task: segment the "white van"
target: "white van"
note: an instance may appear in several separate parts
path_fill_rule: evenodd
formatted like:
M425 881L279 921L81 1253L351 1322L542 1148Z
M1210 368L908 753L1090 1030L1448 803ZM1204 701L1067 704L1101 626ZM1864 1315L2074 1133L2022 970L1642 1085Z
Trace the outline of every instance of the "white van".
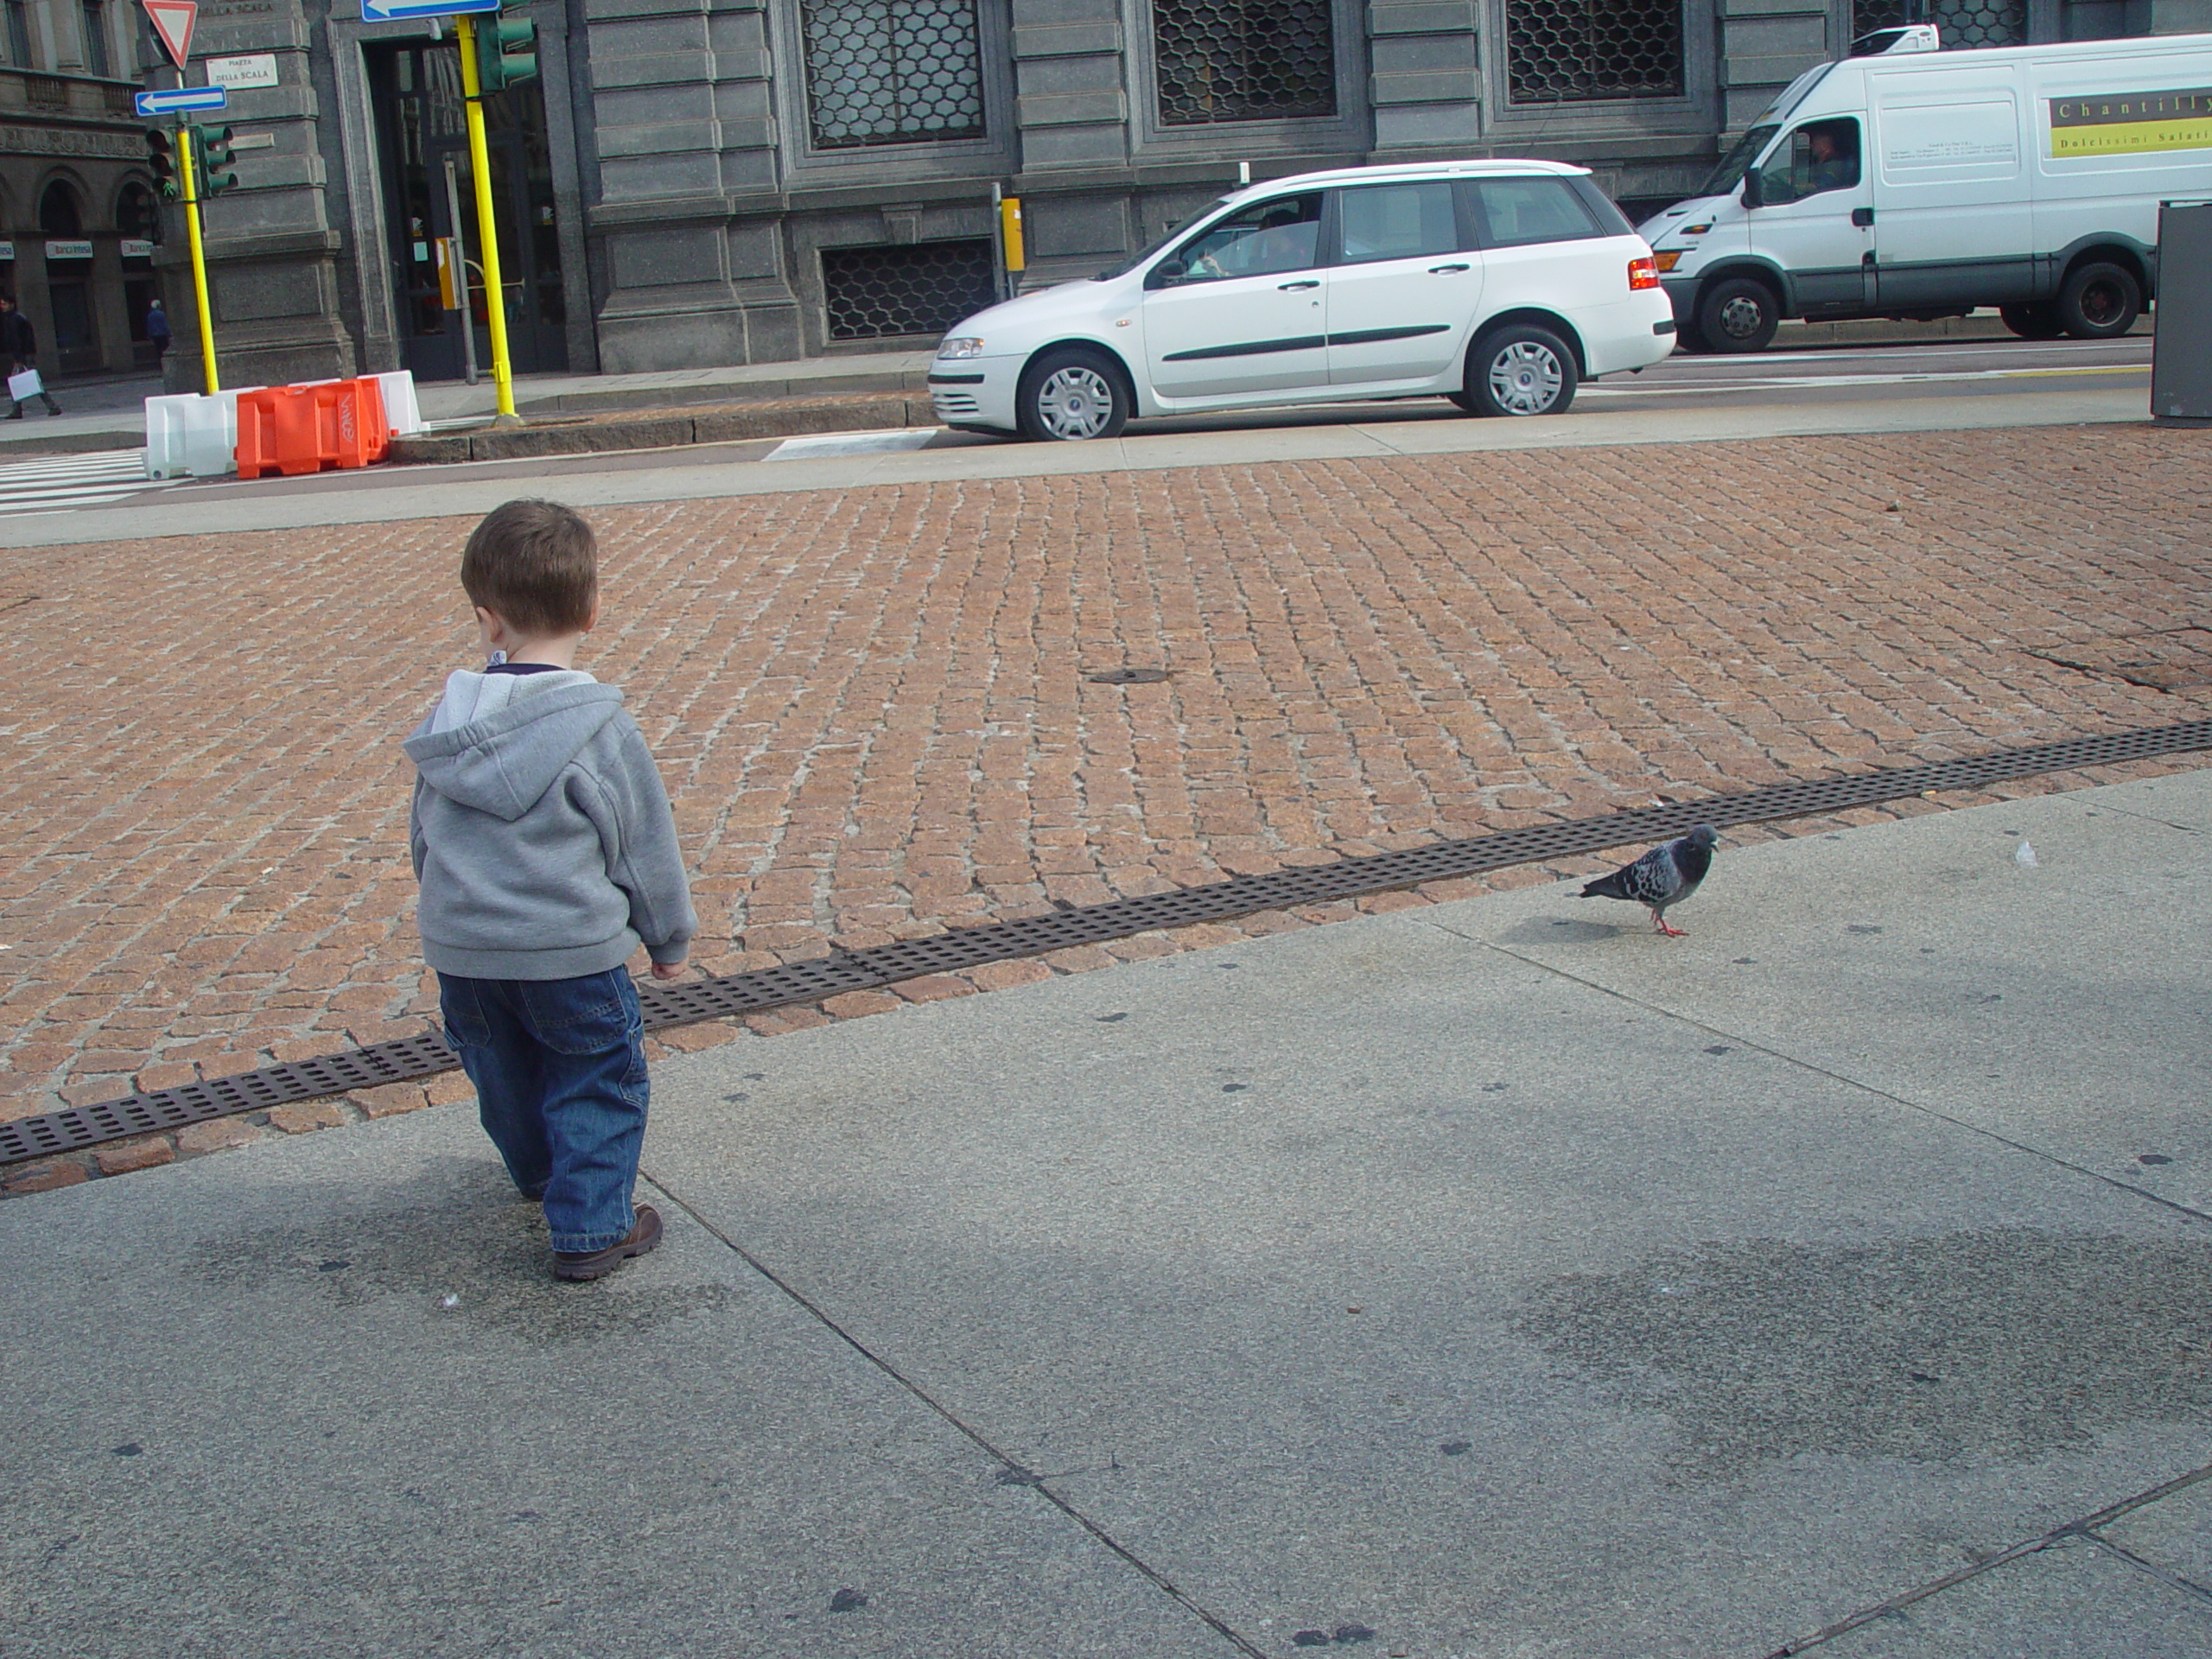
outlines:
M1675 323L1644 243L1583 168L1544 161L1472 161L1341 169L1274 180L1228 194L1149 248L1097 276L1026 294L963 320L940 342L928 381L938 420L955 428L1066 441L1112 437L1130 416L1356 399L1446 397L1471 412L1517 416L1564 412L1581 380L1657 363L1673 351Z
M2155 289L2157 219L2160 200L2212 196L2212 35L1979 50L1862 56L1818 67L1797 79L1729 151L1697 198L1672 207L1639 227L1651 244L1685 343L1721 352L1758 352L1770 342L1780 318L1936 318L1993 305L2023 338L2106 338L2126 333Z

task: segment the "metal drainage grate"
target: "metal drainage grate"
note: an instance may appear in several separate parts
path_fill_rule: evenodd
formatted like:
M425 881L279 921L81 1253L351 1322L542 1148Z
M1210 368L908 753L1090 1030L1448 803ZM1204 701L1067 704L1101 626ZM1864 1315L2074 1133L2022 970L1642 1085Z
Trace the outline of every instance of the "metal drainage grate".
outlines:
M1157 669L1135 668L1121 668L1094 673L1085 677L1090 683L1108 685L1153 684L1165 683L1170 677L1166 671Z
M988 238L912 245L823 249L821 255L829 338L834 340L939 334L959 321L990 305L995 298L992 245Z
M1635 98L1678 96L1683 92L1683 8L1667 0L1509 0L1506 7L1508 100L1514 105L1614 100Z
M1722 827L1822 815L1936 791L1974 789L2005 780L2212 748L2212 721L2079 739L1960 760L1793 783L1739 795L1681 802L1298 868L976 927L715 979L640 985L639 994L648 1030L734 1017L1062 949L1301 906L1353 898L1674 836L1703 822ZM424 1036L0 1124L0 1166L211 1119L454 1070L459 1061L437 1035Z
M1938 26L1941 45L1946 49L2014 46L2027 42L2027 0L1934 0L1933 5L1916 6L1909 0L1855 0L1853 10L1853 31L1854 37L1912 22L1930 22Z

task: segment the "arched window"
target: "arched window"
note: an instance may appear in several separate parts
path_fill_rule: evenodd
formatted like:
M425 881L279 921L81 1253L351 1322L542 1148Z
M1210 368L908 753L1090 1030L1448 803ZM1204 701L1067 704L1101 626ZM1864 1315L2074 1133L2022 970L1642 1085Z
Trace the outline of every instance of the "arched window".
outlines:
M79 237L83 232L83 221L75 193L66 182L57 180L49 184L41 196L38 217L41 229L48 234L58 237Z

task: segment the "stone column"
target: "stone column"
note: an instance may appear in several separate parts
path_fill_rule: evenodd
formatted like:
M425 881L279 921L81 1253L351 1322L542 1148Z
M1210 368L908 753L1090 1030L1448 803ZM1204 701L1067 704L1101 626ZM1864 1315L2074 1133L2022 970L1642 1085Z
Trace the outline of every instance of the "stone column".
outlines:
M267 54L276 58L278 84L275 87L236 89L213 124L231 125L243 143L235 155L238 188L202 207L219 366L225 386L274 385L353 375L358 368L354 347L340 315L337 265L342 240L330 219L317 131L321 104L309 76L310 24L299 0L201 0L193 42L194 58ZM197 391L204 385L181 213L172 210L161 264L175 339L166 364L166 384L171 391Z
M1805 70L1830 58L1828 8L1824 0L1716 0L1719 41L1719 80L1722 96L1721 125L1725 133L1735 133L1748 126L1789 83Z
M1017 118L1020 131L1020 168L1024 173L1043 169L1123 165L1129 156L1129 113L1120 10L1111 0L1013 0L1013 21Z
M1482 111L1475 0L1370 0L1365 10L1371 65L1370 92L1376 151L1446 149L1463 151L1480 137Z

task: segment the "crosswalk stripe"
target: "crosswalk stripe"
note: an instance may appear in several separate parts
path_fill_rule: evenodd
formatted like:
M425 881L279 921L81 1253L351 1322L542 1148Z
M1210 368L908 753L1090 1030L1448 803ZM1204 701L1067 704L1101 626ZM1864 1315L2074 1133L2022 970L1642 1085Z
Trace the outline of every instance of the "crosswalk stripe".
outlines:
M186 480L179 479L159 480L144 477L145 450L137 449L92 452L79 455L39 458L16 462L0 462L0 517L9 513L51 512L97 505Z

